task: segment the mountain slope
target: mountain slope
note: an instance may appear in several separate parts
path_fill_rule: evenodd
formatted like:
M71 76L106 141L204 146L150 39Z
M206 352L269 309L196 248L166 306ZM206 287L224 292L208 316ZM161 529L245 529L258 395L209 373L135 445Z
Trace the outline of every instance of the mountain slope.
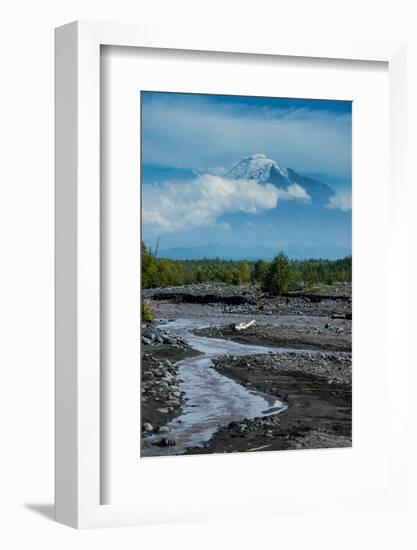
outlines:
M271 182L271 178L277 181L288 182L287 170L278 163L268 158L263 154L255 154L241 160L226 173L226 177L233 179L249 179L258 181L260 183L264 183Z

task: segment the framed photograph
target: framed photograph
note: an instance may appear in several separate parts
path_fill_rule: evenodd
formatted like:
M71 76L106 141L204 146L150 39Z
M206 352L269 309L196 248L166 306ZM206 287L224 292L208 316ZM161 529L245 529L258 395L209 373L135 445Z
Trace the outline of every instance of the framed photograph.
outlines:
M214 38L209 29L177 30L116 24L75 22L56 29L56 520L76 528L303 513L311 509L366 509L377 506L401 506L406 493L404 441L406 379L405 294L397 291L406 285L406 251L400 245L407 229L403 206L405 133L405 45L387 41L349 42L291 41L219 30Z

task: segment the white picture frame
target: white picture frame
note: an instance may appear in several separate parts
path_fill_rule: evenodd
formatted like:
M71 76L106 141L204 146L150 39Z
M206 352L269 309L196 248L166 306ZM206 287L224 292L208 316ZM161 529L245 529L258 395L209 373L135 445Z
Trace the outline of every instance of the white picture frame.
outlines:
M111 23L74 22L56 29L56 240L56 421L56 520L73 527L82 528L128 525L194 519L247 516L247 507L235 504L210 501L187 517L174 500L166 502L166 510L162 511L151 504L146 509L130 504L101 504L100 443L101 419L100 382L100 49L102 45L313 58L387 62L389 72L389 128L390 182L393 197L391 227L397 243L405 236L406 227L403 212L402 191L405 186L405 46L402 42L372 41L335 42L303 40L298 37L292 42L265 35L249 35L239 30L235 32L198 28L184 30ZM316 510L339 506L341 510L351 507L398 503L405 498L406 482L404 465L405 456L399 427L398 447L393 455L384 490L371 490L353 494L295 494L284 502L277 503L269 510L269 514L304 512L314 506ZM404 353L396 366L397 392L405 391L406 362ZM391 257L401 274L405 274L405 247L392 247ZM402 296L394 303L389 303L390 313L402 318L405 314L405 302ZM405 416L405 406L400 413Z

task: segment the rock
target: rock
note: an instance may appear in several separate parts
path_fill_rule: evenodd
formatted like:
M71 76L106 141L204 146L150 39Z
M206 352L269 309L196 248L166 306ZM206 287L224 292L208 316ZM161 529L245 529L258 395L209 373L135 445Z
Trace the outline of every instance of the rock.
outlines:
M166 447L175 446L176 444L176 440L174 439L163 438L156 444L161 447Z
M157 411L162 414L168 414L168 412L169 412L167 408L158 408Z
M152 344L151 343L151 340L150 339L145 337L146 336L142 336L142 343L148 345Z
M167 426L161 426L160 428L159 426L158 433L166 433L170 432L170 428Z
M147 422L143 424L143 431L148 432L152 432L154 428L153 428L152 424L151 424Z

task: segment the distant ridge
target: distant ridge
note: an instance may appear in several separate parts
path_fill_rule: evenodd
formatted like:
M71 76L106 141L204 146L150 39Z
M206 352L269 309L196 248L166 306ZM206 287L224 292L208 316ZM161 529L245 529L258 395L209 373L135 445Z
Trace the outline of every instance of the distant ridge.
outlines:
M271 247L255 245L240 246L234 245L224 245L213 243L194 247L177 247L161 250L158 255L161 258L166 258L176 260L191 260L214 259L218 258L224 260L271 260L281 249L292 259L304 259L313 257L327 259L336 259L344 257L351 253L350 247L338 246L329 247L328 245L322 246L298 246L294 245L279 247Z

